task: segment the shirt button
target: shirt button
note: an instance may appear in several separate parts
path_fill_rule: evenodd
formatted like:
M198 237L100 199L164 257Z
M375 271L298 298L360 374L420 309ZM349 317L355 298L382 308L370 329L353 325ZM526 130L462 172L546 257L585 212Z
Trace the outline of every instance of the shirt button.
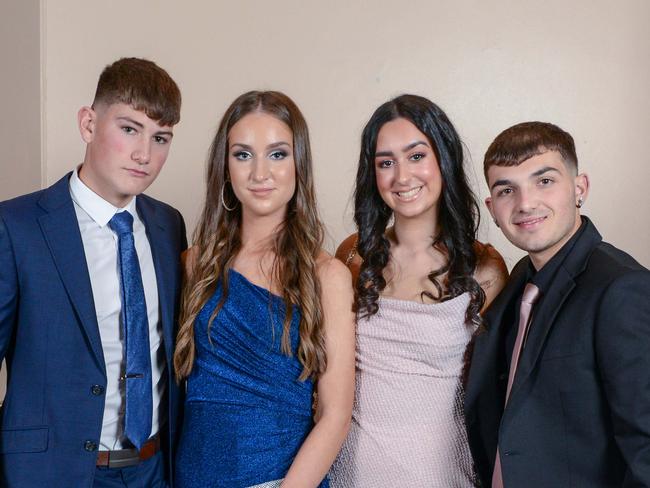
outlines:
M97 450L98 448L98 444L90 440L86 440L84 444L84 449L89 452L92 452Z
M100 385L93 385L91 388L91 393L96 396L99 396L103 394L104 392L104 388Z

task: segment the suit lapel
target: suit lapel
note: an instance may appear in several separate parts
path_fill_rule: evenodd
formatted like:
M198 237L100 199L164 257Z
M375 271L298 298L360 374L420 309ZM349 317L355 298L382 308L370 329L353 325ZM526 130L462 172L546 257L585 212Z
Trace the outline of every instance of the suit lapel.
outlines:
M83 244L74 207L69 190L69 174L44 192L39 204L47 213L39 217L39 223L45 239L49 247L54 262L96 361L101 371L105 372L105 365L91 286Z
M529 338L522 353L514 380L508 404L510 405L517 394L520 387L530 375L540 355L549 332L561 307L575 286L574 280L564 267L560 267L551 285L538 310L534 310L530 330L534 329L535 333L529 333Z
M143 196L138 196L136 202L137 211L144 223L152 255L156 276L157 291L159 302L160 318L162 325L167 364L171 364L172 347L173 343L175 292L175 282L173 274L175 269L174 264L178 258L174 256L170 238L166 231L164 223L152 202Z

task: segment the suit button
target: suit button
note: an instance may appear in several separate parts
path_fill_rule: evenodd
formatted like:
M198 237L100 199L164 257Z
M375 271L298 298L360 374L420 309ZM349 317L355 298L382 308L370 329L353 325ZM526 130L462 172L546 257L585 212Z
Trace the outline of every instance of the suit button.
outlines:
M97 450L98 448L98 444L90 440L86 440L84 444L84 449L89 452L92 452Z
M104 388L100 385L93 385L91 388L91 393L96 396L99 396L103 394L104 392Z

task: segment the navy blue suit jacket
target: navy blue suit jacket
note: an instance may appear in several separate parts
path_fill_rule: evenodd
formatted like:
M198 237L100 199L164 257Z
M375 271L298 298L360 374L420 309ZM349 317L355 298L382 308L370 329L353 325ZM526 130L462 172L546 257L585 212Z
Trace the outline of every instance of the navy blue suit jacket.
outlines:
M7 360L8 383L6 396L0 412L0 485L12 487L92 487L104 408L104 393L107 381L102 348L87 265L77 219L69 190L69 173L50 188L0 203L0 357ZM169 473L181 402L180 393L173 379L172 358L176 330L181 275L180 254L186 247L185 227L180 213L168 205L141 194L136 200L138 212L145 225L155 267L168 378L167 393L161 408L167 409L168 427L161 432Z
M524 258L514 268L508 283L485 314L489 332L476 336L466 391L465 408L470 446L482 485L489 488L498 442L505 488L631 487L650 487L650 272L625 253L604 242L592 223L586 218L586 227L560 266L544 299L533 313L529 337L521 356L508 403L504 410L507 373L505 357L505 338L509 327L516 327L516 304L525 286L529 257Z

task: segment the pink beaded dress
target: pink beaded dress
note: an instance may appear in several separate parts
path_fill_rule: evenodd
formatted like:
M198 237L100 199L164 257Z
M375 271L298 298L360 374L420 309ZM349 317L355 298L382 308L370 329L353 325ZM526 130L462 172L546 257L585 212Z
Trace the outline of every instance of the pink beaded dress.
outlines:
M475 327L465 323L465 314L470 298L466 293L445 302L429 304L379 297L379 311L368 319L360 319L357 324L356 389L351 430L330 473L331 487L359 488L418 487L437 488L467 488L476 486L463 415L463 393L460 380L463 354Z

